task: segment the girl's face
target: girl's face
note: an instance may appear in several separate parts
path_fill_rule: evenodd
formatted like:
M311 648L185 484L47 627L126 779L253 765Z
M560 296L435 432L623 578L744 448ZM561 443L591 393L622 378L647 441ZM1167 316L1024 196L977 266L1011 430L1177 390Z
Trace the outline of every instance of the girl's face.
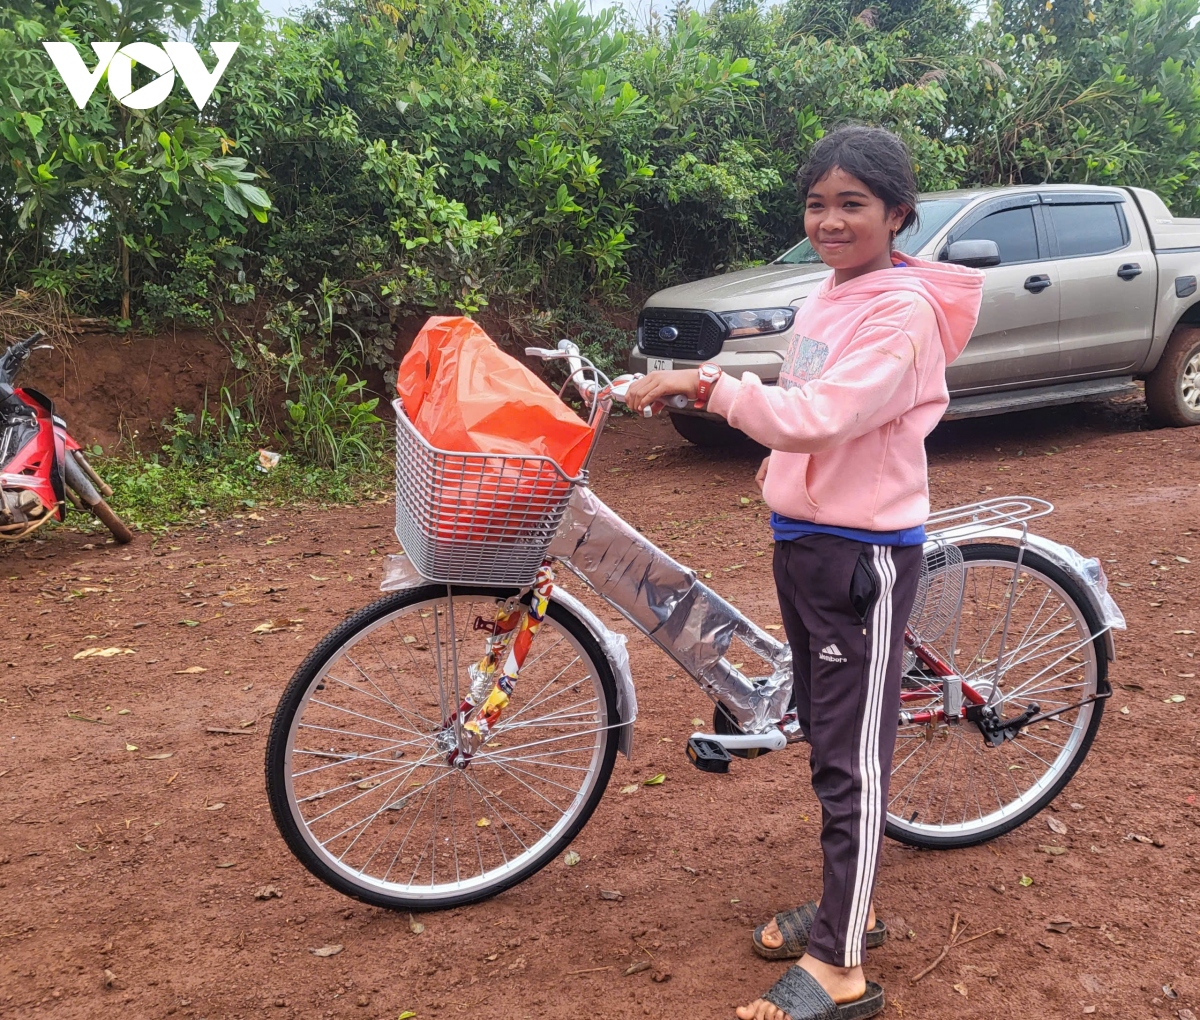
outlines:
M891 241L909 212L907 206L900 206L888 212L884 203L865 183L835 166L831 171L813 185L807 194L804 224L807 237L822 261L835 270L835 283L840 284L863 274L891 266Z

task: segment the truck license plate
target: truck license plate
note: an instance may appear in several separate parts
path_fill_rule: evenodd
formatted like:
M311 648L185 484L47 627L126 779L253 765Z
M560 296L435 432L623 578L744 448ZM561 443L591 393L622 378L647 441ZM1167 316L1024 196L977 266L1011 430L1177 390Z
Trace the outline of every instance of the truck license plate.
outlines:
M673 360L660 358L647 358L647 372L664 371L671 371L673 368Z

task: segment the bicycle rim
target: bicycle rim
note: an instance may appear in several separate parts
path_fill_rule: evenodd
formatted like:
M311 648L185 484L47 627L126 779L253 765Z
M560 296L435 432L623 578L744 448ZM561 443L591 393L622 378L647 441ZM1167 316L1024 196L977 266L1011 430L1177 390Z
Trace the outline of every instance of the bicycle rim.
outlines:
M509 887L545 865L579 830L603 792L615 754L615 696L606 661L598 665L579 624L555 604L534 640L510 702L483 746L462 769L448 763L445 720L468 690L467 666L483 656L486 633L475 622L494 620L499 595L455 593L452 606L441 588L364 622L350 633L336 632L296 676L277 767L288 825L280 824L294 852L319 877L347 893L380 905L414 910L438 908L477 901Z
M1100 718L1101 703L1080 704L1096 693L1106 666L1093 613L1072 580L1034 553L1026 551L1019 574L1014 575L1017 548L1000 545L964 547L966 574L963 607L957 622L937 645L937 651L956 666L965 683L985 697L998 690L993 706L1003 718L1014 718L1032 702L1043 713L1067 708L1058 716L1023 728L1015 738L988 748L978 727L968 722L900 725L890 781L888 832L893 838L919 846L961 846L981 842L1013 829L1041 809L1060 791L1085 757ZM942 706L940 682L914 671L904 677L903 690L929 695L903 704L906 711L935 710ZM1016 589L1005 636L1005 620L1015 576Z

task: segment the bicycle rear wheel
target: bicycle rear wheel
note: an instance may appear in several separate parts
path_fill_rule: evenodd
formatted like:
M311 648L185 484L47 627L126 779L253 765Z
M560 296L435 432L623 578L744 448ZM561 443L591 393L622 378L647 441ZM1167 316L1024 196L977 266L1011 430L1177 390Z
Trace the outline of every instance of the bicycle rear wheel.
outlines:
M379 906L411 911L440 909L477 902L521 882L551 861L578 834L601 798L612 770L617 747L616 688L608 661L586 626L553 600L523 667L510 702L484 747L461 768L448 763L446 719L468 688L467 666L483 657L486 632L475 624L494 620L496 607L515 591L454 585L452 604L443 585L392 594L368 606L330 633L300 666L285 691L273 721L266 754L267 789L274 818L291 851L310 872L340 892Z
M978 726L966 721L900 725L890 781L887 834L902 843L927 848L954 848L979 844L1016 828L1051 802L1075 774L1090 748L1102 716L1104 701L1086 701L1099 691L1106 678L1108 664L1099 619L1078 583L1049 561L1027 548L1016 573L1017 547L982 542L962 547L966 573L963 606L958 620L935 645L939 654L954 665L965 682L985 697L998 690L993 706L1002 718L1014 718L1032 702L1044 713L1066 708L1059 716L1025 727L998 747L988 747ZM921 674L919 665L904 678L903 689L918 697L903 704L906 711L935 710L942 706L940 681ZM1016 587L1002 657L996 668L1013 583Z

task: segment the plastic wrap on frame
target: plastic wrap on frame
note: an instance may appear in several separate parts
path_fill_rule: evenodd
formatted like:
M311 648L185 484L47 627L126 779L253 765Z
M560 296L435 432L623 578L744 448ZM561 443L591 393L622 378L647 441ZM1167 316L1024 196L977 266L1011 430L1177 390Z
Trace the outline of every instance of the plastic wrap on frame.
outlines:
M556 585L551 598L578 617L589 629L604 651L612 668L616 684L617 712L621 723L618 740L618 748L628 759L632 751L633 723L636 719L638 710L625 636L612 631L580 601L564 589Z
M1105 631L1106 648L1110 659L1115 659L1115 646L1111 630L1126 630L1126 622L1122 612L1107 590L1107 579L1098 559L1085 557L1072 548L1038 535L1029 534L1024 538L1028 546L1079 581L1092 604ZM972 536L973 540L1000 538L1020 542L1023 536L1021 530L1010 528L998 528Z
M740 612L697 579L695 573L661 551L606 506L590 489L582 486L576 489L548 554L560 559L691 674L710 697L723 703L745 733L763 733L780 724L790 700L792 677L790 649L747 620ZM724 658L735 637L763 659L770 672L765 676L747 677Z
M380 590L387 592L419 587L431 583L419 573L415 566L405 553L399 554L390 554L385 557L383 576L380 586Z

